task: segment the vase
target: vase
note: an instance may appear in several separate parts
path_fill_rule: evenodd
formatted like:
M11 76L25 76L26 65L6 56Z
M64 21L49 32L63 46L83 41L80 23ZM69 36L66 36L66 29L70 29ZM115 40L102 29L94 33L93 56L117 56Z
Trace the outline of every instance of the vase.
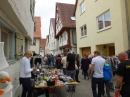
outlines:
M0 70L1 70L9 66L7 62L4 54L4 49L3 51L4 47L4 42L0 42Z

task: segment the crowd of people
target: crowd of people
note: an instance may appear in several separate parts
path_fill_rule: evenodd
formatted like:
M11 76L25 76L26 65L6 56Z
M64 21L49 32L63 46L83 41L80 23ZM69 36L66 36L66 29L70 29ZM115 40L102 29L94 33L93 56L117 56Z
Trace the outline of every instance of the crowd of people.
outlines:
M28 95L32 95L30 93L31 86L28 86L30 79L31 75L31 71L34 71L41 65L53 66L58 69L62 69L64 74L65 75L70 76L75 81L80 82L79 77L78 79L79 73L80 68L82 71L83 76L85 80L90 80L91 78L92 85L92 89L93 97L100 97L104 95L105 93L106 92L107 97L111 97L110 94L110 82L112 78L113 75L114 77L117 73L117 79L115 87L115 93L115 97L119 97L117 96L116 95L120 95L123 97L130 97L130 86L129 81L130 83L130 76L129 78L130 72L130 65L129 54L126 52L122 52L117 55L119 56L112 56L105 58L101 57L100 53L99 51L95 51L93 56L91 53L89 55L83 54L83 56L82 57L77 54L71 53L67 50L65 50L63 54L54 56L51 53L50 55L48 54L43 57L40 56L34 53L32 58L31 55L31 51L27 51L21 61L21 62L20 81L23 86L23 90L22 97L26 97L25 94L28 90ZM31 56L30 63L28 63L28 58L30 58ZM98 87L98 92L96 91L96 87ZM75 91L75 87L73 87L73 91ZM24 67L25 64L29 64L28 65ZM67 91L69 92L69 87ZM106 88L106 91L103 89ZM30 97L32 96L27 96Z

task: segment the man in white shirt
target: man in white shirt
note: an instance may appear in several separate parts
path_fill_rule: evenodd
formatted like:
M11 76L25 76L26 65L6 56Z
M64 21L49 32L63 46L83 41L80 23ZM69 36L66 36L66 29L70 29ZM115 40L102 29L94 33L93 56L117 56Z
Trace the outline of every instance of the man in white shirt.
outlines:
M34 68L30 68L30 63L29 59L32 55L32 52L28 50L27 50L24 55L24 56L20 61L20 84L22 84L23 89L22 93L22 97L26 97L27 94L27 97L32 97L32 92L31 77L31 72L36 70L35 66Z
M95 51L94 54L94 59L93 57L91 65L88 71L88 72L89 77L93 69L94 72L92 76L92 87L93 97L101 97L101 95L103 88L103 68L105 63L105 59L104 59L100 56L100 52L99 51ZM98 95L96 91L96 86L98 85Z

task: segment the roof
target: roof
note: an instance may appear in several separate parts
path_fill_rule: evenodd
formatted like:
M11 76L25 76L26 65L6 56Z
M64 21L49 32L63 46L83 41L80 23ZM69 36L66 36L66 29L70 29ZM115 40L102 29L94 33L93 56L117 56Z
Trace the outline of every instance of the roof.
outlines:
M55 18L51 18L50 22L52 22L53 29L55 29Z
M39 17L34 17L36 24L36 31L34 33L34 38L41 38L41 18Z
M76 7L77 9L78 0L76 0L75 5L74 11L73 14L75 17Z
M44 50L45 50L46 40L47 39L41 39L40 44L41 44L41 48Z
M58 6L58 11L62 25L62 27L64 27L68 28L66 27L71 28L75 28L76 26L75 20L74 22L73 20L72 22L71 17L75 15L73 15L75 6L76 5L72 4L60 3L56 3L56 9Z

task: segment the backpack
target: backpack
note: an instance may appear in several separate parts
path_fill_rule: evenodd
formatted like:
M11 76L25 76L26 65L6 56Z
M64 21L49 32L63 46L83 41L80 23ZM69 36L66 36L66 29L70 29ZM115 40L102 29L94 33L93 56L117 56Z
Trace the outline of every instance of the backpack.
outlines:
M111 68L109 64L107 63L104 64L103 73L103 80L106 81L110 81L112 77L111 70Z

